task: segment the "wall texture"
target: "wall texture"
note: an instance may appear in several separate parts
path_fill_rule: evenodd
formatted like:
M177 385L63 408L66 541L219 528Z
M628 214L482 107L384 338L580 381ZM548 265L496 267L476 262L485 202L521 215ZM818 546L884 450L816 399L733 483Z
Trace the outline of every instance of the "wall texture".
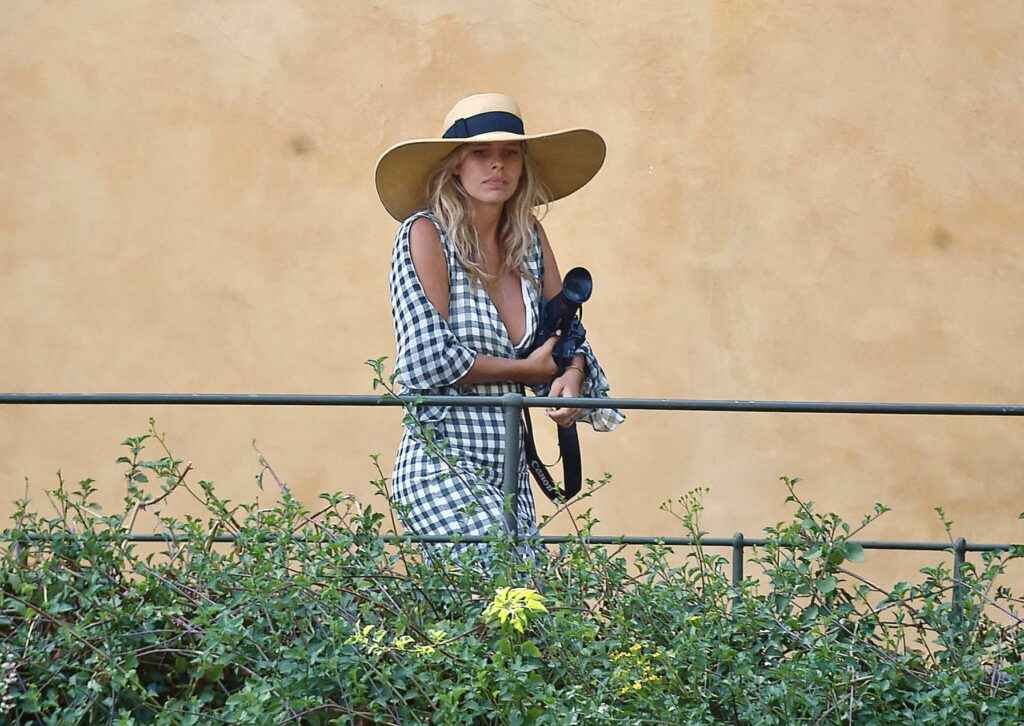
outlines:
M588 124L608 139L607 165L586 190L554 206L545 223L563 269L585 263L597 282L585 319L617 394L652 397L1007 402L1024 400L1020 362L1024 332L1024 122L1024 6L1017 2L810 3L709 0L682 3L520 2L342 2L279 0L164 2L55 2L7 0L0 14L0 388L11 391L370 392L366 359L393 352L385 282L394 225L376 200L370 173L377 155L394 141L434 134L450 104L467 93L496 89L518 96L530 131ZM583 434L586 474L614 473L614 483L591 501L604 533L675 533L676 526L657 504L695 485L708 485L706 530L753 535L785 515L779 474L802 475L809 498L854 518L880 500L894 507L873 536L930 539L943 536L931 507L942 504L967 538L1019 541L1024 439L1020 420L634 412L614 435ZM0 515L25 488L41 507L59 467L67 480L95 476L108 504L120 500L119 442L155 417L174 449L235 500L275 496L255 489L256 445L305 501L336 487L369 497L373 451L388 468L400 433L396 410L5 407L0 410ZM904 576L917 560L878 555L875 566Z

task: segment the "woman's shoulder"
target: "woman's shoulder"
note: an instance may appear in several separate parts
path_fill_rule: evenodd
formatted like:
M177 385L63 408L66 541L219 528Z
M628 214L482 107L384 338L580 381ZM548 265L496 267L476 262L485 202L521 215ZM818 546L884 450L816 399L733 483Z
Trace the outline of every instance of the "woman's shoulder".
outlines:
M535 269L535 274L543 276L544 249L547 243L547 239L546 234L540 220L535 216L531 215L531 224L532 238L529 250L528 258Z
M436 227L440 227L440 221L435 214L428 209L423 209L412 213L401 222L401 229L408 229L414 226L421 226L424 224L431 224Z
M448 246L443 229L435 215L427 211L420 211L409 216L402 223L396 236L395 256L394 260L405 265L413 263L418 269L424 261L434 265L443 260L447 265L448 253Z
M436 216L428 210L421 210L410 215L402 222L396 236L397 240L408 239L427 239L435 243L439 241L443 244L444 233L442 225Z
M431 215L421 215L411 219L408 233L410 246L414 255L419 251L429 250L437 252L442 251L444 247L440 226Z

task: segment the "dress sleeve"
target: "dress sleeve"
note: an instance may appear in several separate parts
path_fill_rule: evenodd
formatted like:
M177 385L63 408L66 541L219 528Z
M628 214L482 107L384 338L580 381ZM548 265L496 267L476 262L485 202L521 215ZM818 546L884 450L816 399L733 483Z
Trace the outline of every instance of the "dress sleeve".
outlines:
M410 233L413 222L419 215L415 215L404 222L397 233L389 281L389 292L396 339L397 358L396 365L397 379L405 390L413 392L425 391L452 385L467 373L475 361L476 353L458 339L446 321L428 299L416 273L410 250Z
M577 351L577 355L583 355L586 360L586 375L581 388L581 396L591 398L608 398L610 386L604 371L597 359L589 342L585 341ZM613 430L625 420L625 416L618 410L613 408L600 408L598 409L589 409L580 420L588 422L595 430L604 432Z

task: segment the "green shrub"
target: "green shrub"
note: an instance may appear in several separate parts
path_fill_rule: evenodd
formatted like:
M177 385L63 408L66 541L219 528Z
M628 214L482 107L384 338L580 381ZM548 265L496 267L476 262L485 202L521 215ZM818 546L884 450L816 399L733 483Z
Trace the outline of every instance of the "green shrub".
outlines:
M0 583L0 708L6 721L41 723L581 723L792 723L1019 722L1024 711L1018 601L996 582L1006 563L1023 552L985 555L981 565L963 567L961 604L951 605L952 576L948 565L925 568L919 581L883 590L848 569L864 552L849 539L885 512L881 504L855 528L798 497L795 480L784 479L794 518L766 530L767 543L749 558L762 572L733 588L728 560L697 545L678 558L662 544L631 549L588 544L594 522L587 512L572 517L580 535L560 547L537 547L526 559L499 536L485 548L463 545L454 556L424 556L419 545L387 539L394 519L344 494L324 494L313 512L283 490L278 505L268 509L220 500L211 483L189 481L190 466L174 456L151 424L150 433L124 441L127 494L120 512L105 515L92 501L94 482L59 483L50 494L57 513L47 517L21 501L8 531ZM178 539L156 548L128 542L138 512L171 495L196 497L208 513L202 518L158 518L167 535ZM665 506L686 533L699 538L702 489ZM146 447L156 444L160 458L145 459ZM233 546L215 543L221 534L235 537ZM159 482L162 490L156 497L144 490Z

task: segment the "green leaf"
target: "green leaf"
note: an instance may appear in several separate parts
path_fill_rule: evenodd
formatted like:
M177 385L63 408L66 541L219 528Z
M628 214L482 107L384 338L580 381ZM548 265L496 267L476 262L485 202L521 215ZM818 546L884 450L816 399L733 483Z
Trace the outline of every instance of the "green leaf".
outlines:
M864 562L864 549L862 545L852 542L845 542L843 548L847 559L853 562Z
M522 654L540 659L542 657L540 651L534 642L527 640L521 645Z
M837 586L837 581L835 577L831 576L826 578L819 583L818 588L821 593L826 594L830 593L836 590Z

